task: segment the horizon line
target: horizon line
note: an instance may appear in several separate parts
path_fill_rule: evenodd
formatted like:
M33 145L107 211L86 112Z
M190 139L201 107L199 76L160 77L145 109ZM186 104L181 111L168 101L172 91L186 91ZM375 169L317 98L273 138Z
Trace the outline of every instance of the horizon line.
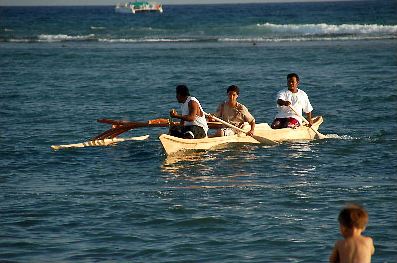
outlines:
M338 2L348 2L371 1L376 1L374 0L271 0L264 2L236 2L226 3L222 2L206 3L182 3L162 4L163 6L186 5L234 5L255 4L277 4L300 3L315 3ZM91 3L83 4L76 3L68 4L19 4L13 3L0 3L0 8L5 6L10 7L52 7L59 6L57 7L90 6L113 6L116 4L100 4L102 3L90 4ZM128 0L124 2L129 2Z

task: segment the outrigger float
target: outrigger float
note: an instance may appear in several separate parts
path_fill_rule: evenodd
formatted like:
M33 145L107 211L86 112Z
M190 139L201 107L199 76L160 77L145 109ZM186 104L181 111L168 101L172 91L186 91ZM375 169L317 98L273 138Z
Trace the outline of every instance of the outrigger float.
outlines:
M107 146L114 145L117 143L127 141L140 141L145 140L149 138L149 135L146 135L142 136L124 138L113 138L98 140L92 140L80 143L67 144L63 145L53 145L50 147L54 150L58 150L72 148L95 147L93 146Z
M162 127L169 126L169 121L166 119L158 119L150 120L146 122L134 122L118 120L103 119L99 119L98 122L102 123L111 124L113 127L100 134L90 140L85 142L68 144L58 145L53 145L50 147L54 150L57 150L75 148L91 147L100 146L111 146L116 144L120 142L131 141L140 141L148 139L149 135L140 136L134 137L121 138L117 136L125 132L134 128L154 126L152 127Z
M119 13L134 14L144 12L156 12L163 13L163 9L162 4L154 3L156 2L138 1L133 2L119 3L118 3L115 8L115 12Z

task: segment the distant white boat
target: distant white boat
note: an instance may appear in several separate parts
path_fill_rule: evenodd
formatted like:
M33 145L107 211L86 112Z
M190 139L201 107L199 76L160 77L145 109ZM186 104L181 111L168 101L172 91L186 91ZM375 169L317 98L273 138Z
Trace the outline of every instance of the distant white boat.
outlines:
M133 14L141 12L158 12L162 13L163 11L162 4L154 3L156 2L138 1L134 1L136 2L131 2L121 3L117 4L115 8L115 12L120 13L126 13Z

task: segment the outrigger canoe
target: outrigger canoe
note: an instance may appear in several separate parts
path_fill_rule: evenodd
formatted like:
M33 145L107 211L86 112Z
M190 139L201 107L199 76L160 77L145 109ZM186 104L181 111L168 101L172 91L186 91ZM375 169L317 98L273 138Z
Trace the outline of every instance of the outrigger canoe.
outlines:
M259 144L260 142L252 137L242 133L231 136L217 137L198 139L184 139L165 134L161 134L159 138L166 153L168 155L185 150L207 150L218 147L225 144L234 143ZM311 140L315 139L317 134L316 132L324 119L320 116L313 119L313 124L311 128L303 125L297 128L272 129L267 123L260 123L255 125L255 135L265 138L275 142L292 141ZM249 130L249 126L247 125L244 130Z

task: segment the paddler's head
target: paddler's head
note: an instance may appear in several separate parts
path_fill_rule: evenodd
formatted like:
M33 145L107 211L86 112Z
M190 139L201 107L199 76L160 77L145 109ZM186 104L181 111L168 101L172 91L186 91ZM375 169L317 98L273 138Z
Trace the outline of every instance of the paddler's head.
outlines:
M190 93L188 87L185 85L178 85L176 88L176 97L178 102L180 103L184 103L186 100L189 95L190 97Z
M239 90L238 86L234 85L232 85L228 87L227 92L229 101L229 104L234 105L237 103L237 99L239 95Z
M294 93L298 92L299 78L299 76L295 73L291 73L287 75L287 85L289 90L293 93Z

